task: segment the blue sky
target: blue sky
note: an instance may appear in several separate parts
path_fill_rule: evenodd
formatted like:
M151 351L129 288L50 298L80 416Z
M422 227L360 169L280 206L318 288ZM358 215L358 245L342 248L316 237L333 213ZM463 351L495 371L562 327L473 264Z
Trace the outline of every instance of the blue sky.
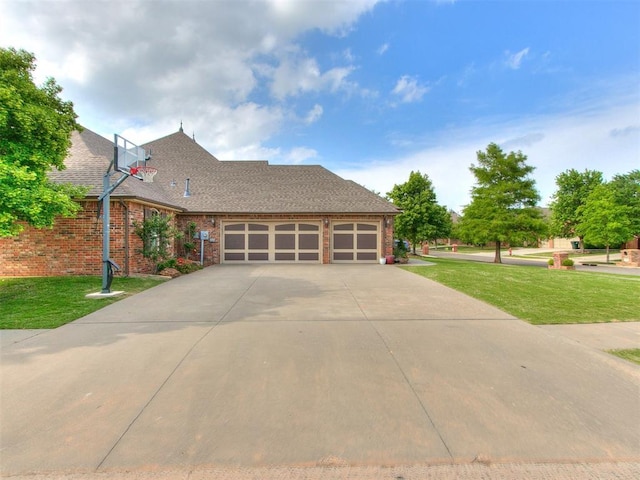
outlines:
M491 141L529 156L544 206L555 189L554 176L569 168L602 170L607 178L640 167L640 1L378 1L374 0L332 1L151 1L105 2L101 1L0 1L0 45L32 50L38 59L37 81L53 75L64 88L63 97L74 102L81 124L107 137L119 132L138 144L175 132L180 126L219 159L266 159L273 163L320 164L343 176L384 194L407 179L412 169L430 175L440 203L461 212L475 180L467 168Z

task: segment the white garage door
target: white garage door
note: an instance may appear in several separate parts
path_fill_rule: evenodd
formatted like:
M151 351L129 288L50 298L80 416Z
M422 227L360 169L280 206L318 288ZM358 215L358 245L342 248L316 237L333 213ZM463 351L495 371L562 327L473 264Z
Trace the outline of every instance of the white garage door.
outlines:
M321 263L321 224L312 222L229 222L222 225L223 232L222 263L279 263L294 262Z
M349 262L376 262L379 257L379 225L376 223L368 223L347 222L333 224L332 229L332 263Z

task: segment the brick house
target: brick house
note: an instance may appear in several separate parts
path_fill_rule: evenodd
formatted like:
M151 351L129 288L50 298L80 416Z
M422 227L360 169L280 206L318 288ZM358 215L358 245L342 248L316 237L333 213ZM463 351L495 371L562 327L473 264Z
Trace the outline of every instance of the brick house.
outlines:
M192 258L203 259L204 265L250 263L315 263L374 262L393 251L393 219L400 212L395 206L358 184L347 181L318 165L270 165L265 161L220 161L181 130L143 146L154 155L149 164L159 170L151 184L129 177L111 195L111 256L125 275L151 272L153 267L140 253L141 241L134 232L134 221L140 222L148 215L171 214L175 226L183 232L192 221L197 232L206 231L210 238L203 242L196 240ZM88 186L90 190L81 202L83 208L75 219L58 219L53 228L40 230L28 227L17 237L0 239L0 276L39 276L73 274L100 274L102 270L102 220L97 199L102 192L102 178L113 156L114 143L85 128L82 133L74 132L65 170L50 173L53 180ZM184 255L181 241L175 241L172 247L176 256ZM185 197L185 187L188 182L190 195Z

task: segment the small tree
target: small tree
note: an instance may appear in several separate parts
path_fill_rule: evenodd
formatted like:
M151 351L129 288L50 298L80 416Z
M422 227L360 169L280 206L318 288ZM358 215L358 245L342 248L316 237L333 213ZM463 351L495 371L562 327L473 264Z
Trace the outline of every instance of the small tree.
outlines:
M82 207L72 199L85 196L86 189L76 186L56 184L48 179L47 174L53 168L60 170L64 169L64 161L71 143L70 139L72 131L80 129L71 102L62 101L59 96L61 89L51 77L40 87L35 85L31 75L35 67L35 56L22 50L0 48L0 237L16 236L25 228L18 222L25 222L37 228L51 227L58 216L73 217Z
M451 222L446 208L437 204L436 195L432 183L427 175L412 171L407 182L393 187L392 191L387 193L387 197L403 212L395 218L395 232L397 238L406 239L412 244L413 253L416 254L416 246L427 240L447 236L451 229Z
M551 234L564 238L570 238L578 236L581 250L584 250L584 238L575 230L581 222L581 212L580 207L584 206L590 193L599 185L603 183L602 172L587 170L579 172L573 168L560 174L556 178L557 189L553 196L551 206L551 219L550 224Z
M535 187L535 180L529 176L535 168L526 164L527 157L520 152L505 155L497 144L491 143L485 152L481 151L477 152L478 165L471 164L470 169L477 179L476 185L471 190L472 201L465 209L459 223L458 231L462 238L478 244L495 242L495 263L501 263L500 247L503 242L515 243L527 240L534 241L546 230L540 209L536 205L540 198L539 194Z
M606 246L606 262L609 263L609 251L611 246L619 245L630 238L632 234L632 224L630 220L631 212L631 207L627 205L622 205L617 202L615 188L610 184L603 184L596 187L587 198L585 205L579 208L582 222L577 226L576 231L590 243Z
M170 249L172 240L181 236L180 232L173 226L172 217L167 215L153 215L142 222L134 222L134 231L142 239L143 247L139 251L144 257L150 260L154 263L154 273L158 272L158 264L172 256Z

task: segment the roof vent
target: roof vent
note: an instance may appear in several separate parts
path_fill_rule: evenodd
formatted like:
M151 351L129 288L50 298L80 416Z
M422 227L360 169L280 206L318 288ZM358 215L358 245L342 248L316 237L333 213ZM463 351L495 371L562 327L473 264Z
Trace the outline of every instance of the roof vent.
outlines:
M190 180L188 177L185 182L185 190L183 196L185 197L189 197L191 196L190 189Z

